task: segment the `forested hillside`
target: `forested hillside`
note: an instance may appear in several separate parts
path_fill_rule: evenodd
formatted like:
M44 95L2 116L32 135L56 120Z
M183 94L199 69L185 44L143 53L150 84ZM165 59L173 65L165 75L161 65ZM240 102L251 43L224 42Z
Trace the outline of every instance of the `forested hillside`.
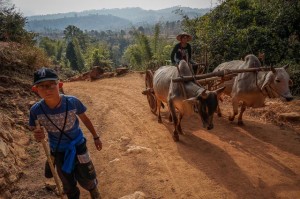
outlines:
M131 22L130 21L123 18L118 17L110 15L102 15L94 14L96 15L81 16L77 16L55 19L41 20L37 20L29 21L26 26L26 29L36 32L47 32L47 30L63 30L69 25L73 25L79 27L84 30L114 30L123 29L127 28L131 26Z
M185 7L172 7L167 9L155 10L146 10L139 8L106 9L96 10L91 10L80 12L75 12L55 14L33 16L27 17L28 21L26 28L31 31L39 32L43 32L47 29L58 30L63 30L66 26L70 25L74 25L78 27L83 30L96 30L98 31L127 29L134 25L135 26L146 24L153 25L159 22L171 22L181 20L183 14L190 18L194 18L203 15L209 11L209 9L196 9Z

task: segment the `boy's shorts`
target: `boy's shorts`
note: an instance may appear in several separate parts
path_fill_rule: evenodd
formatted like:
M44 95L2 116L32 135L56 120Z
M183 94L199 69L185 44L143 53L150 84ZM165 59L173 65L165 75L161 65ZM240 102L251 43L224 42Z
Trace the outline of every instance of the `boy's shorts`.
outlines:
M81 144L77 146L76 147L76 151L77 157L75 161L75 167L73 171L69 174L62 171L62 167L64 160L64 152L59 152L56 154L55 161L55 165L59 176L63 184L64 189L65 193L71 192L75 189L77 182L85 189L87 190L91 190L95 188L96 187L98 183L96 177L96 172L93 164L90 158L87 147L86 146L86 140ZM55 152L51 152L51 156L55 156Z

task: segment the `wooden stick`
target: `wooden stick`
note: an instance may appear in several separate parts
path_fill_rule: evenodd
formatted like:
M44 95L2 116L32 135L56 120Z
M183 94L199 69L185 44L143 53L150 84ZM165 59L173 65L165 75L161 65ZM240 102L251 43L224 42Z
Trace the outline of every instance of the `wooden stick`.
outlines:
M58 175L54 167L49 150L46 142L44 138L41 142L44 149L45 153L47 157L48 162L52 173L54 177L55 182L58 189L59 195L62 198L60 199L64 199L63 194L62 188L61 187L59 181ZM41 127L39 121L40 120L35 120L36 128L41 129ZM44 132L46 132L46 130L43 126Z
M239 73L250 72L268 71L270 71L273 69L271 68L266 68L260 67L262 68L253 68L243 69L239 69L229 70L231 69L222 70L210 73L200 75L192 76L186 76L175 78L172 79L173 82L191 81L193 81L195 77L196 80L198 80L213 77L217 77L215 76L221 77L226 75Z
M197 82L201 84L202 83L206 83L217 80L222 80L222 78L224 78L225 82L227 80L233 79L232 78L238 75L236 74L228 74L230 75L225 75L224 77L214 77L202 79L197 81Z

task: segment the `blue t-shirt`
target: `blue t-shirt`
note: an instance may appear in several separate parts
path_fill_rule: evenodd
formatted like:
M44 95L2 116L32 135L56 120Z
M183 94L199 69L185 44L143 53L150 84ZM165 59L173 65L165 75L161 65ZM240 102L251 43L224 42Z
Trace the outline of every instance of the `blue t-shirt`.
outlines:
M50 122L52 121L59 129L63 130L65 120L66 112L66 104L68 100L68 105L67 118L65 126L64 131L69 137L69 138L63 134L59 145L58 152L64 152L64 147L79 136L83 137L83 133L79 126L79 121L76 115L84 113L87 109L80 100L73 96L61 95L62 99L61 105L57 108L51 109L47 106L44 100L41 100L32 106L30 110L30 114L29 125L31 126L35 126L35 120L38 119L41 125L44 126L48 133L48 137L50 145L51 150L55 152L60 136L60 131ZM83 144L84 139L77 144ZM47 115L47 117L43 111L44 110Z

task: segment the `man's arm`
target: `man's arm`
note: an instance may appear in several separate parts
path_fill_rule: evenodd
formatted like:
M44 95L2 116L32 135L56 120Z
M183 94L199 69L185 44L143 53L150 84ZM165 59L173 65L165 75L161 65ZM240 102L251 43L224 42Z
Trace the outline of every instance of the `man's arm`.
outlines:
M191 57L192 52L191 45L189 43L187 47L188 47L188 60L191 61L192 60Z
M174 59L175 54L177 51L178 50L177 45L175 45L171 53L171 62L172 64L176 64L175 57Z

